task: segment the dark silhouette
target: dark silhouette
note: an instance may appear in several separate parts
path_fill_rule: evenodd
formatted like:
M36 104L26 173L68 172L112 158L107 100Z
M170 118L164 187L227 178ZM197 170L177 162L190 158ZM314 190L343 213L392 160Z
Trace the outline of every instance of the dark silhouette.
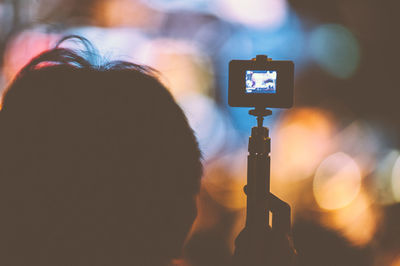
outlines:
M179 257L184 240L196 215L195 197L199 189L202 170L199 148L193 133L182 111L166 88L154 77L152 69L125 62L113 62L98 66L94 66L78 53L62 48L56 48L39 55L23 68L4 94L0 119L0 265L15 266L71 266L168 265L172 258Z
M272 226L264 225L265 220L261 220L262 226L258 227L260 228L249 226L249 218L246 219L246 226L239 234L235 241L235 251L233 261L234 266L253 266L264 265L287 266L297 265L297 256L292 241L291 232L290 209L289 205L271 193L269 193L269 197L267 199L270 210L272 214ZM248 184L245 189L248 198L249 197ZM247 210L250 208L247 205Z
M337 232L321 226L314 222L300 218L295 223L293 227L293 240L298 253L297 264L299 266L351 266L369 266L373 265L371 253L369 249L356 247L352 245L343 237Z
M221 223L213 229L197 232L193 235L185 246L185 259L189 262L191 266L233 266L232 259L231 251L229 249L226 239L226 224Z

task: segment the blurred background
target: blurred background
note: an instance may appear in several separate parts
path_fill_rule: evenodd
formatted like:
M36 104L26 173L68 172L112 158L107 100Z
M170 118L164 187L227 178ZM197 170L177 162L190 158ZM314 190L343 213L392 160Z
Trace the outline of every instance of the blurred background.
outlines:
M0 91L4 89L21 67L37 54L52 47L62 36L76 34L88 38L99 50L105 59L120 59L148 65L160 70L162 80L171 91L186 113L198 137L204 156L205 172L198 201L198 216L191 231L186 250L187 256L195 265L216 265L232 252L235 238L244 226L246 200L242 187L246 183L247 143L251 128L256 125L255 117L249 117L247 108L230 108L227 104L228 62L233 59L250 59L258 54L265 54L275 60L293 60L295 64L295 107L289 110L273 109L273 115L264 122L271 130L272 148L271 191L291 205L293 212L293 235L296 248L303 255L304 265L400 265L400 136L398 68L399 57L398 1L356 0L316 1L308 0L71 0L1 0L0 8Z

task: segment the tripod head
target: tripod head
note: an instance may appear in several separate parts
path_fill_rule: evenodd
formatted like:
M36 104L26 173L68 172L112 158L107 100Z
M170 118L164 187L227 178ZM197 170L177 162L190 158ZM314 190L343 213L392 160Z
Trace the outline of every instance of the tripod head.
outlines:
M270 143L269 132L268 128L264 127L263 124L264 117L272 115L272 111L263 107L257 107L249 111L249 114L257 118L257 127L253 127L251 133L249 140L249 145L248 147L249 155L255 155L253 156L263 155L267 156L265 159L269 160L270 147ZM263 179L268 183L261 186L269 188L269 170L268 168L268 173L264 173ZM268 174L268 176L264 175Z
M265 109L265 107L255 107L255 109L250 110L249 113L251 115L257 117L257 126L259 127L263 127L263 121L264 117L271 115L272 115L272 111L268 109Z

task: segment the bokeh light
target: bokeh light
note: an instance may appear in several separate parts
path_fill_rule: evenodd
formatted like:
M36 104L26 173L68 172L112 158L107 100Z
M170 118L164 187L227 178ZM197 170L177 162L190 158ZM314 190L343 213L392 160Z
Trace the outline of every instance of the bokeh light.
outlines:
M158 23L161 18L161 14L157 13L153 10L149 9L142 1L134 0L111 0L107 1L98 1L95 10L95 18L97 22L101 25L110 27L121 26L130 26L141 27L148 26L155 23Z
M209 10L210 5L212 4L213 0L193 0L189 1L185 0L140 0L145 4L146 4L152 8L153 8L164 11L164 12L173 11L191 10L196 11L205 11Z
M246 159L247 155L247 149L241 149L237 151L223 156L207 165L206 166L203 181L203 186L214 200L227 209L236 210L245 208L246 204L246 197L243 191L243 188L246 183L247 171L247 163Z
M393 167L392 174L392 189L395 200L399 201L400 203L400 156L399 156L396 161Z
M226 19L232 21L244 24L248 26L263 28L277 28L283 24L288 14L288 6L286 0L237 0L233 1L227 0L217 0L217 14Z
M333 137L336 132L334 120L329 113L317 108L297 108L284 114L279 124L273 128L271 144L272 142L272 179L278 179L292 181L292 182L304 179L312 176L316 168L323 158L332 151L336 144Z
M18 34L8 45L5 54L3 72L6 82L6 83L11 81L16 73L35 56L48 49L53 47L60 36L56 34L50 34L43 32L39 30L29 30Z
M396 257L390 265L391 266L400 266L400 255L397 255Z
M360 58L360 50L358 42L354 35L346 28L340 25L334 24L329 24L325 25L322 25L316 28L311 34L309 41L309 46L310 52L315 61L325 70L330 74L338 78L344 79L349 77L354 74L359 64Z
M337 209L330 212L323 218L323 224L340 232L353 244L359 246L366 245L374 237L380 216L379 211L374 207L373 202L365 191L360 191L351 203L343 208Z
M381 204L390 204L396 201L395 197L393 177L396 162L400 156L400 151L394 149L390 149L392 150L385 151L378 164L375 170L374 175L376 177L373 181L373 187L376 192L376 200Z
M112 60L120 60L133 62L139 64L149 64L148 53L142 53L150 44L149 38L141 31L123 27L105 28L90 26L86 27L70 28L64 35L76 35L83 36L89 40L98 50L100 54L104 59L105 61ZM68 47L73 48L80 48L78 47L74 47L74 43L68 43Z
M228 125L226 121L226 117L224 115L212 99L200 94L194 93L192 94L188 94L184 97L179 97L179 103L186 115L192 128L193 128L196 134L203 157L204 161L207 161L217 156L218 152L222 150L227 142L227 137Z
M377 161L377 157L380 151L381 147L384 147L385 143L380 137L377 131L371 126L367 123L361 120L357 120L352 122L347 126L342 129L336 137L340 145L339 149L351 155L359 166L361 171L364 176L371 173L376 167Z
M172 93L178 100L186 94L190 94L194 92L205 94L208 94L214 85L213 72L213 68L208 56L205 54L192 43L185 41L174 39L161 38L152 40L140 53L147 58L147 62L161 73L161 81L170 89Z
M321 163L316 172L313 183L313 189L315 198L319 206L324 209L331 210L342 208L346 206L354 200L359 192L361 185L361 172L355 161L348 155L342 152L338 152L329 156Z

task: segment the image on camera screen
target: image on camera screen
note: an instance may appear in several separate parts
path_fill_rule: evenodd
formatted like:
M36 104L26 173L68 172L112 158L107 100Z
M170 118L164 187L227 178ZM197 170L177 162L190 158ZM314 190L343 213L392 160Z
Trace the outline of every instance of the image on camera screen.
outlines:
M276 93L276 89L277 71L271 70L273 71L261 70L247 70L245 76L246 89L246 93L251 93L264 94L262 93L272 94Z

